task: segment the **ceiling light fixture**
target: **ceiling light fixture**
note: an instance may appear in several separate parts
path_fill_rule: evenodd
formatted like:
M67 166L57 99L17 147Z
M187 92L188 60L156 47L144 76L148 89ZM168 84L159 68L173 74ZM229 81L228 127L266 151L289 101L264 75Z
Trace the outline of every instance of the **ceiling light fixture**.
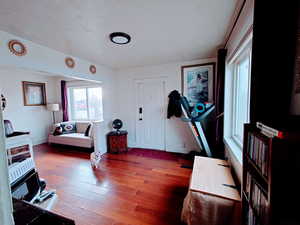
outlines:
M110 39L113 43L121 45L127 44L131 41L131 37L127 34L122 32L114 32L109 35L110 37Z

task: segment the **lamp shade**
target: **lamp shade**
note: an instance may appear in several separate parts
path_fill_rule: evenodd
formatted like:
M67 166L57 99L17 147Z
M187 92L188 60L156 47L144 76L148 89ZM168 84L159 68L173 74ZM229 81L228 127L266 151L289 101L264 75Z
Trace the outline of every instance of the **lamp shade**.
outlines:
M47 104L47 110L49 111L56 112L54 111L59 111L59 104Z

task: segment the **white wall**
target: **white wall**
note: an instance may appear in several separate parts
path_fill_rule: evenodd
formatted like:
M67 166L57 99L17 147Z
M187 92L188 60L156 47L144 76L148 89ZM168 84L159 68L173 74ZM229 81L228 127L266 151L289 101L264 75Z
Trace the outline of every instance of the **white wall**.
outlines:
M166 104L165 108L165 112L167 112L168 96L172 90L177 90L181 93L181 66L188 65L211 62L216 62L215 58L210 59L196 60L195 61L183 62L151 66L139 67L124 69L117 71L117 75L118 109L116 115L119 118L124 122L124 128L129 132L128 137L128 143L130 147L137 147L135 137L135 112L136 108L135 103L135 92L134 79L141 79L163 77L166 81L166 95L164 96ZM172 117L170 120L166 118L166 150L172 152L188 153L189 151L199 149L189 128L187 123L182 122L179 118Z
M65 58L70 56L55 50L42 46L30 41L3 31L0 31L0 39L1 43L0 48L0 66L13 66L17 68L23 68L32 70L37 71L41 71L53 74L78 78L83 79L101 81L105 81L113 75L113 71L111 69L101 65L97 65L93 63L80 59L76 57L72 57L75 62L74 68L68 68L65 64ZM27 54L21 57L20 56L16 56L9 51L7 45L10 40L18 40L22 42L25 46L27 50ZM89 72L89 66L92 64L96 65L97 71L94 75Z
M115 75L113 70L104 66L95 64L75 57L73 57L76 64L73 70L65 66L65 57L70 56L65 54L37 44L6 32L0 31L0 68L12 67L41 72L41 77L46 76L65 76L77 79L96 81L101 82L103 90L103 101L104 111L103 132L106 133L111 130L111 122L114 117L116 103L115 82L116 84ZM27 47L27 54L21 57L12 55L6 44L13 39L21 41ZM98 147L101 149L101 152L106 152L107 145L106 144L106 139L104 136ZM96 74L91 74L89 71L89 65L94 64L97 68Z
M55 79L47 76L43 76L38 72L9 68L3 69L3 67L0 71L0 88L2 95L3 93L7 100L7 107L3 113L4 119L7 119L11 121L13 125L15 130L20 131L30 131L33 142L35 144L45 143L47 139L49 128L52 123L52 113L46 110L46 106L24 106L23 96L22 81L39 82L46 83L46 90L47 102L51 103L56 102L57 96L55 84Z
M255 0L247 0L243 10L238 21L234 30L228 42L227 46L228 52L227 56L227 60L230 60L231 56L234 54L240 43L244 37L251 28L253 24L254 1ZM225 152L237 175L241 183L242 180L242 160L240 156L242 154L235 154L236 150L231 148L228 143L224 139L225 145ZM224 119L224 134L228 133L230 128L226 122L227 121L231 121L230 114L231 109L228 108L229 105L226 97L225 98L225 105L224 110L225 108ZM226 81L225 88L225 96L227 95L231 88Z

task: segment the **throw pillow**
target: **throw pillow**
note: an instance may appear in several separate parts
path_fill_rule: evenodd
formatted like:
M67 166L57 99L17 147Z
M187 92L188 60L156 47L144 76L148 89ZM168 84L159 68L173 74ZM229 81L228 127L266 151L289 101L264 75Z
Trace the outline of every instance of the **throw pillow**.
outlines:
M63 135L64 134L76 133L76 123L74 122L69 122L65 123L61 123L62 131Z
M85 132L85 136L88 136L86 137L90 136L92 124L89 124Z
M61 135L63 132L61 131L63 131L61 126L56 126L54 131L53 134L55 136Z

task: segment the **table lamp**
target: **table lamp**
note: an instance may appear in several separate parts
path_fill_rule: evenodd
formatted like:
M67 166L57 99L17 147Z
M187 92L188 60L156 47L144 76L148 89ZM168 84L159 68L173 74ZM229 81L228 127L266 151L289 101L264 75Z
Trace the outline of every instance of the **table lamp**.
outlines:
M47 104L47 110L52 112L53 114L53 123L55 123L55 112L58 111L59 111L59 104L55 103L53 104Z

